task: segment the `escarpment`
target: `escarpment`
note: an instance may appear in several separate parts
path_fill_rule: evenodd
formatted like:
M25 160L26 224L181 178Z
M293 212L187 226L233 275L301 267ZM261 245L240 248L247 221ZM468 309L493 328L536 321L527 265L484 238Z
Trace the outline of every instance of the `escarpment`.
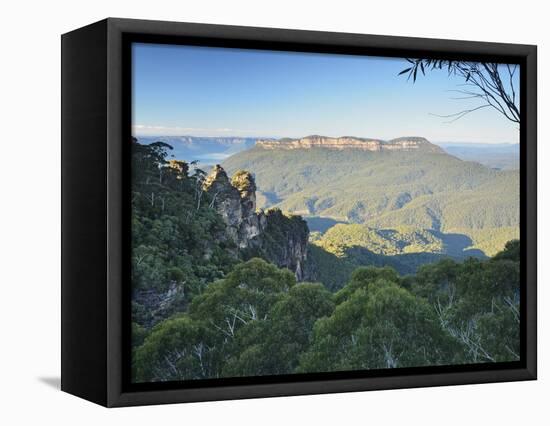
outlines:
M434 153L445 153L440 147L431 143L426 139L422 137L403 137L387 141L376 139L360 138L356 137L346 136L335 138L315 135L297 139L284 138L277 140L273 139L259 140L256 142L256 146L266 149L284 149L288 150L297 149L323 148L336 150L353 149L376 152L385 151L420 151Z
M226 225L226 236L238 247L240 256L244 258L261 257L280 267L285 267L295 273L297 280L304 280L304 266L307 256L307 244L309 236L309 230L305 221L299 216L287 217L278 209L256 211L256 186L254 178L251 173L243 170L237 171L230 180L222 166L216 165L206 179L203 188L210 195L211 205L220 214Z

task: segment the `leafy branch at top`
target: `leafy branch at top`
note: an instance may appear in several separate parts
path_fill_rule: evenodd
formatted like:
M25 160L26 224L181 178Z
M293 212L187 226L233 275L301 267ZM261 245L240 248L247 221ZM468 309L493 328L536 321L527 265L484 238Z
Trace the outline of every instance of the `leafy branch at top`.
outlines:
M401 71L398 75L407 75L407 80L412 80L414 84L421 73L424 77L427 72L437 70L446 70L449 76L454 75L463 77L465 81L455 92L463 96L453 98L456 99L477 99L481 101L481 105L470 109L466 109L450 115L441 115L439 117L450 118L453 122L472 112L485 108L493 108L509 120L515 123L520 123L519 97L517 86L518 65L460 61L437 59L407 59L409 66Z

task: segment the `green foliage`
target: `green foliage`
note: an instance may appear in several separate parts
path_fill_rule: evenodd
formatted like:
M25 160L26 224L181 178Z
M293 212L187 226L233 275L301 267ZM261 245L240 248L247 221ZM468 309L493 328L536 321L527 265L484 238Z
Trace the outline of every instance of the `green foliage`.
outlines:
M424 265L410 282L412 292L428 300L434 307L442 328L460 344L464 352L464 362L482 362L513 361L519 359L520 289L519 242L513 241L507 244L505 249L490 260L483 262L476 259L470 259L461 264L449 260L432 265Z
M246 262L239 264L223 279L209 285L204 292L193 299L189 309L191 316L206 322L225 339L232 339L239 328L251 321L263 320L272 306L296 283L295 277L289 270L281 269L258 258L254 258Z
M183 309L185 305L209 283L224 276L236 262L233 244L224 237L225 226L221 217L208 205L210 200L202 188L205 173L197 169L189 176L189 165L182 161L166 160L169 145L160 142L149 145L142 145L133 140L132 145L132 282L136 296L134 302L134 321L146 326ZM172 286L181 288L176 299L159 310L155 301L163 298Z
M348 225L344 224L337 224L332 227L317 240L315 244L340 257L346 256L346 249L354 247L365 247L375 254L392 255L423 252L434 253L441 253L443 250L443 241L432 231L419 230L409 227L402 227L395 229L390 229L384 230L371 228L363 225L353 224Z
M296 284L294 275L286 269L279 269L257 257L236 266L225 278L209 285L202 294L194 298L189 308L190 315L208 324L209 328L215 332L219 340L227 344L225 358L229 357L234 350L234 340L239 329L253 322L265 320L271 307L280 300L289 289Z
M519 359L519 242L509 242L505 250L490 260L469 259L462 263L448 259L421 267L416 275L403 277L390 267L361 267L354 270L348 283L336 293L330 293L321 283L296 283L292 273L255 258L238 265L222 279L211 284L192 300L187 313L161 322L148 333L138 325L134 325L134 378L138 381L186 380L203 378L290 374L294 373L392 368L486 362L513 361Z
M298 365L300 354L308 347L314 323L320 318L330 315L333 309L331 295L322 284L302 283L295 286L278 302L271 308L265 321L257 321L240 330L236 339L236 345L239 349L223 369L223 376L242 376L292 374Z
M453 260L449 259L445 259L433 264L421 266L415 276L411 277L412 281L410 284L411 290L414 286L414 292L419 295L427 299L433 303L452 293L451 285L456 281L458 275L462 268L460 264Z
M498 253L494 256L494 260L498 261L499 260L509 260L517 262L521 261L520 260L520 240L511 240L506 243L504 250Z
M488 256L493 256L504 249L506 243L511 240L515 240L519 238L519 227L517 226L508 227L488 228L471 230L460 228L456 228L453 232L465 234L468 233L472 241L470 247L474 247L480 250Z
M442 364L452 357L452 341L439 326L434 312L426 301L413 295L394 281L383 278L368 279L371 271L363 271L363 277L357 280L369 286L352 291L338 304L332 316L318 321L315 327L313 344L301 359L299 372L392 368Z
M204 293L193 300L188 314L164 321L157 325L135 352L134 373L137 381L184 380L203 377L207 372L210 377L223 377L257 375L290 374L297 367L300 354L307 348L315 321L330 314L333 308L332 296L322 284L306 283L296 285L294 277L289 271L277 268L260 259L253 259L238 266L224 279L210 285Z
M366 152L354 150L339 151L319 148L288 150L270 150L257 147L232 156L223 163L226 170L233 171L241 169L249 170L254 174L259 191L263 196L258 197L259 207L277 207L284 211L305 216L331 218L337 221L366 224L371 228L396 230L407 225L418 231L433 230L448 234L462 234L470 238L471 244L468 248L478 248L490 257L503 248L505 241L519 237L519 171L496 171L475 162L463 161L447 154L424 152Z
M216 357L219 353L215 348L216 340L212 332L201 322L195 321L185 315L167 320L155 326L144 342L135 352L133 368L135 382L167 381L174 380L191 380L215 377L218 361Z
M477 250L468 249L471 240L461 235L445 234L436 231L416 230L410 227L401 227L394 229L374 229L364 225L352 224L337 224L311 242L310 247L311 256L308 261L313 262L314 278L328 284L328 288L335 289L341 288L348 280L352 270L363 265L371 265L381 267L389 266L395 269L401 274L413 274L423 264L436 262L447 257L461 260L469 256L483 257L482 253ZM321 264L321 268L316 267Z
M309 244L308 248L306 265L307 269L307 273L309 278L323 283L329 290L334 291L338 290L348 281L351 274L357 266L346 258L340 258L333 254L328 252L314 244Z
M138 324L139 323L132 322L131 326L132 348L136 348L142 345L144 341L148 334L147 330L143 327Z
M391 282L399 283L400 278L396 271L390 267L379 268L370 266L372 267L361 267L356 269L351 275L351 279L347 285L336 293L334 297L336 303L338 304L349 298L354 292L360 289L367 291L369 284L381 279Z

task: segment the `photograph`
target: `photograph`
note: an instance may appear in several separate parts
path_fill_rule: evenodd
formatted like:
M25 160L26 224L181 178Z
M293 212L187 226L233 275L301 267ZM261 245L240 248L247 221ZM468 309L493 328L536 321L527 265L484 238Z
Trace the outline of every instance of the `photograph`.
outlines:
M539 426L547 416L550 381L550 334L547 286L550 197L543 190L550 181L549 86L544 82L550 65L548 18L540 1L504 4L496 0L465 0L450 7L436 0L368 2L210 0L141 2L96 0L90 4L25 0L4 6L2 88L4 105L2 165L2 331L2 425L111 426L166 426L181 422L199 426L345 426L349 423L418 426Z
M522 357L521 341L520 182L520 64L430 57L377 56L145 42L130 43L131 107L130 174L131 269L130 288L131 383L192 382L220 379L284 376L306 377L320 373L377 371L518 363Z

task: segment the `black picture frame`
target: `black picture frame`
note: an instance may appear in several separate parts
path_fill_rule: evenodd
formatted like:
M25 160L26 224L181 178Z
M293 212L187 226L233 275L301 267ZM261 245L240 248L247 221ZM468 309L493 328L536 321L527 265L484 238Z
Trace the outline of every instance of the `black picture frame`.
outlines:
M537 203L536 193L537 89L537 46L525 45L306 31L109 18L63 35L62 42L62 390L108 407L247 398L451 385L536 379ZM507 363L312 374L162 383L130 384L129 303L129 145L123 142L130 140L130 42L145 42L306 52L337 53L394 57L418 57L518 63L521 68L520 188L521 288L521 361Z

